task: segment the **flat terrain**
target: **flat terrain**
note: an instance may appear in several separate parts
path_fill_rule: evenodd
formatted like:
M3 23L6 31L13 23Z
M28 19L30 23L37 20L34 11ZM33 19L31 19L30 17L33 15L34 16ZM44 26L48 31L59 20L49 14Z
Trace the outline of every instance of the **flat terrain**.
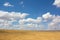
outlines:
M18 30L19 31L14 30L16 31L10 30L0 30L0 40L60 40L60 31L20 31Z

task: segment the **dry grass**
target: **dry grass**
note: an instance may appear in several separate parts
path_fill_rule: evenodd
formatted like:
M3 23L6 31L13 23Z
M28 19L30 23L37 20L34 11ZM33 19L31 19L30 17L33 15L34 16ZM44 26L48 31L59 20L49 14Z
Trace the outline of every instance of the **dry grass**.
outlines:
M0 30L0 40L60 40L60 32L58 31L53 31L55 32L51 31L39 31L41 32L35 31L18 31L8 30L10 31L6 30Z

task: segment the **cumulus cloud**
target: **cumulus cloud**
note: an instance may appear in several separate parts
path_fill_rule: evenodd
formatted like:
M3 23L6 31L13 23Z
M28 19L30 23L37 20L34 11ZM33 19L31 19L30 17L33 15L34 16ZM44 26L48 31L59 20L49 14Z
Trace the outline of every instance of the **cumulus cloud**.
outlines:
M42 15L42 17L44 20L44 22L51 20L54 16L55 15L51 15L50 12L46 12L48 13Z
M59 26L60 22L60 16L58 15L53 15L49 12L47 12L47 13L42 15L43 21L44 22L46 22L48 27L48 30L60 30L60 24Z
M10 12L0 11L0 19L8 20L15 19L22 19L26 17L26 16L30 14L25 13L21 13L15 12Z
M26 16L30 15L26 13L14 12L12 12L0 11L0 28L2 25L4 29L5 26L13 26L13 22L17 21L18 20L26 18Z
M4 3L3 5L7 7L9 6L13 7L15 5L13 5L8 2Z
M26 20L27 22L36 23L40 23L42 20L42 18L40 17L35 18L37 19L27 18Z
M59 15L55 16L57 15L53 15L49 12L48 11L45 15L44 13L41 17L34 18L36 19L27 17L29 14L27 13L16 12L12 12L0 11L0 29L19 29L17 30L22 29L27 29L40 30L48 30L46 29L50 30L60 30L60 16ZM48 28L46 28L46 27L47 27Z
M55 0L53 4L53 5L57 5L55 6L60 7L60 0Z
M42 15L42 16L44 19L48 19L52 17L52 15L50 15L50 12L46 12L48 13Z
M49 29L55 30L59 30L60 28L60 16L56 16L49 24Z

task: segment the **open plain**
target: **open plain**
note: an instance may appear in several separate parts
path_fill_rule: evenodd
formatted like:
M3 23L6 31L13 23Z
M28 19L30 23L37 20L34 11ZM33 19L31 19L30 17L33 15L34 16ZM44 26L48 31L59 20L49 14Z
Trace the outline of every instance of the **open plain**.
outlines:
M60 31L31 31L21 30L23 31L19 30L0 30L0 40L60 40Z

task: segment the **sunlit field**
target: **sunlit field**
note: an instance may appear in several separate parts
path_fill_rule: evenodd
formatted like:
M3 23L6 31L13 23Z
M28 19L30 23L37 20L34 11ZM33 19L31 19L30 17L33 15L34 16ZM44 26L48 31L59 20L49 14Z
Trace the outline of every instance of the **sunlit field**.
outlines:
M0 40L60 40L60 32L58 31L29 31L23 30L25 31L21 30L23 31L19 30L21 31L17 30L0 30Z

